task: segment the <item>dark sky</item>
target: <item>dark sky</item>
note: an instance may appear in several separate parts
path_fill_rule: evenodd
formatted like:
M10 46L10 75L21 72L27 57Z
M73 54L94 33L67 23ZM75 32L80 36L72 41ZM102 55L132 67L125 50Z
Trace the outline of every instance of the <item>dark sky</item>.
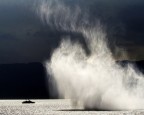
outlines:
M0 98L49 98L48 89L48 78L46 74L44 65L40 63L30 63L33 62L43 62L48 59L49 59L52 52L58 45L61 40L61 36L71 36L71 39L75 41L78 40L85 46L85 42L82 35L79 33L72 33L63 31L59 31L55 29L51 29L48 25L42 22L36 11L35 3L42 0L0 0L0 89L1 93ZM109 42L113 43L117 46L124 48L128 51L130 57L133 57L133 59L144 59L144 5L144 0L64 0L67 4L72 5L78 4L81 8L85 10L90 9L90 17L92 22L96 18L100 19L103 25L106 26L106 30L109 38ZM23 64L13 64L15 63L25 63Z
M42 22L34 10L34 4L37 0L0 0L0 63L13 63L36 62L42 62L49 58L51 52L58 44L60 40L60 36L64 35L81 36L76 34L72 35L71 33L60 32L50 29L47 25ZM90 8L91 18L99 18L107 27L108 34L112 41L114 40L117 45L128 48L129 51L134 52L138 49L142 54L144 43L144 1L142 0L86 0L66 0L70 4L78 4L82 6L80 7L86 8Z

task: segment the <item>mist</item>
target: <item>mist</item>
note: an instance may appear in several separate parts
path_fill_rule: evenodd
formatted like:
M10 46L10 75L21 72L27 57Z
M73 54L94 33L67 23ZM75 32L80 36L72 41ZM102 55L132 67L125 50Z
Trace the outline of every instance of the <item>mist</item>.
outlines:
M144 80L143 76L134 66L129 64L125 68L116 63L116 61L108 45L109 41L107 37L107 33L105 30L105 25L101 23L100 19L95 18L92 22L89 17L89 11L83 10L81 6L73 4L73 8L64 2L59 0L48 0L50 1L43 0L38 4L37 11L42 21L51 27L61 31L73 32L77 32L82 34L86 42L86 44L89 50L89 53L86 53L86 51L82 44L77 41L71 41L70 36L63 36L59 47L54 50L51 56L51 59L46 62L47 73L51 75L50 81L52 82L50 88L52 90L51 93L58 93L60 98L71 99L72 103L75 107L81 106L85 109L113 110L119 110L140 109L144 109L144 95L143 91L144 85ZM122 56L127 56L125 52Z

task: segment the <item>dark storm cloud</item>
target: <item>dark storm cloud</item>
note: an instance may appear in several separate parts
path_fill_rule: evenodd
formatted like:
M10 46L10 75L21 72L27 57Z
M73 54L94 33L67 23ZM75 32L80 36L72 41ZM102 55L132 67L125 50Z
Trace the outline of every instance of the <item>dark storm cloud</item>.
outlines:
M71 33L61 32L54 29L50 29L46 24L41 21L39 17L34 10L36 0L4 0L0 2L0 63L9 63L26 62L30 62L39 61L41 62L47 59L50 55L52 50L57 47L60 41L62 36L71 36L71 38L75 40L78 38L81 38L78 40L84 43L82 35L78 33ZM91 22L96 18L100 19L103 24L107 27L108 35L111 41L117 41L117 43L122 45L131 42L139 44L139 43L143 44L144 43L143 39L144 35L144 12L143 14L144 6L144 0L123 0L119 1L113 0L89 0L91 1L83 0L65 0L66 4L72 6L76 4L80 5L84 11L89 11Z

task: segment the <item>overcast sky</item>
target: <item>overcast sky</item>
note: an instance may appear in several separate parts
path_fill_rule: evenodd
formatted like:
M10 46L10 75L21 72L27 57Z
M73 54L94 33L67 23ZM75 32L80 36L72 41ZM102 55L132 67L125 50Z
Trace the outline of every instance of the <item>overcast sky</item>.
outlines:
M51 50L57 46L60 40L61 33L57 33L56 31L50 30L48 26L43 23L42 22L34 10L34 4L37 0L0 0L0 63L13 63L36 62L42 62L46 60L50 56ZM142 0L85 0L66 0L71 4L79 4L85 8L90 8L92 18L97 17L102 20L102 21L108 28L108 29L112 34L114 39L118 42L117 44L127 45L132 44L142 46L144 45L144 1Z

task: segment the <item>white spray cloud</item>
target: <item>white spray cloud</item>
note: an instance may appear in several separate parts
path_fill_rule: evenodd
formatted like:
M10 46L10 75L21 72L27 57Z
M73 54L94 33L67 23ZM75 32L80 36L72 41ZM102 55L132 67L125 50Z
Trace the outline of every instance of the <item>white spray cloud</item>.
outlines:
M74 43L69 40L63 40L60 45L53 53L51 57L51 60L46 63L46 67L48 72L52 77L57 86L57 89L60 96L64 98L70 98L76 104L81 105L85 108L94 109L119 110L126 109L144 109L144 94L143 90L144 86L144 79L141 73L136 71L132 65L128 65L127 67L122 67L116 63L114 58L113 58L112 54L107 45L107 41L106 34L104 30L102 25L97 21L93 26L88 19L88 13L83 14L82 8L76 6L72 8L57 0L49 1L44 0L41 3L40 7L38 8L38 12L42 19L42 20L46 22L49 26L57 28L59 30L67 31L76 32L82 33L84 37L87 42L88 47L91 52L88 56L82 46L78 42Z

